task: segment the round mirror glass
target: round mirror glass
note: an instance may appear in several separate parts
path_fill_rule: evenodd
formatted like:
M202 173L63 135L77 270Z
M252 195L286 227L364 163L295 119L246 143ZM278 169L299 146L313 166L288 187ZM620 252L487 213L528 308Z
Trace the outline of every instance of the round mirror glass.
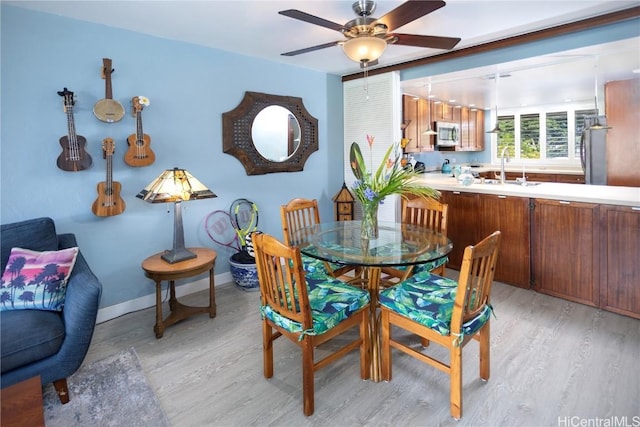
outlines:
M301 129L296 117L288 110L281 106L272 105L262 109L256 116L253 122L251 132L254 145L257 151L265 158L271 161L277 162L281 162L286 160L294 154L300 143Z

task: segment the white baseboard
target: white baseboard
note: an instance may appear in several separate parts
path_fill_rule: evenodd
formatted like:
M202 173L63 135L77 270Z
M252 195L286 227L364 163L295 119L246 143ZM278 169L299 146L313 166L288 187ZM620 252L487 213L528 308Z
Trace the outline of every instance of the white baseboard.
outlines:
M156 297L155 293L144 296L117 304L99 309L96 323L98 324L121 316L130 313L155 306ZM209 285L209 279L207 277L196 281L176 286L176 296L180 297L204 290L208 289ZM215 285L227 284L233 280L229 271L215 276ZM165 286L169 286L163 284L163 290Z

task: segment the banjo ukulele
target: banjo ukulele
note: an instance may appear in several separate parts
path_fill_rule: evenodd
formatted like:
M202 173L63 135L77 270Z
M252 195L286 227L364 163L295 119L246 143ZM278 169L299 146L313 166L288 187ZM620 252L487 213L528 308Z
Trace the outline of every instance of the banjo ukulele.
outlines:
M112 60L109 58L103 58L102 78L105 79L105 99L99 100L95 105L93 111L95 116L101 121L110 123L119 121L125 116L125 110L121 103L116 100L112 99L112 89L111 74L115 71L112 67Z

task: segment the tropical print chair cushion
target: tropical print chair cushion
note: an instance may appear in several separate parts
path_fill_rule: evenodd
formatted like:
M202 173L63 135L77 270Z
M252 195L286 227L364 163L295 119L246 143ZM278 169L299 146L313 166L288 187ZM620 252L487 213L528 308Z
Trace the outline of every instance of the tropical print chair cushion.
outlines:
M370 300L368 292L354 287L334 278L318 274L306 275L309 301L313 323L313 331L304 331L301 324L281 315L269 306L261 306L262 316L267 318L279 326L293 333L301 332L312 335L319 335L326 332L368 304Z
M448 257L444 257L439 259L420 264L415 265L412 272L412 275L418 274L424 272L429 272L445 264L449 261ZM403 271L407 269L407 266L396 266L395 269Z
M384 290L379 293L379 300L381 305L412 320L428 327L445 336L450 335L451 318L458 285L456 281L426 272L422 272L411 277L406 280ZM461 332L465 335L471 335L478 331L489 319L492 310L491 306L487 304L478 316L463 324Z
M327 271L325 264L322 260L318 259L302 254L301 255L302 260L303 264L303 267L306 273L317 273L328 274L331 273ZM339 265L339 264L329 263L329 267L335 270L343 266Z

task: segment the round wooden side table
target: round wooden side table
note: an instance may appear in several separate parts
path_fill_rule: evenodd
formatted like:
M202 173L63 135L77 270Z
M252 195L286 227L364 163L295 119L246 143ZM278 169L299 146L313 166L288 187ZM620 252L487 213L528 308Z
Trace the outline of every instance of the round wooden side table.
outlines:
M162 338L165 328L177 322L199 313L209 313L209 318L214 318L216 314L214 279L214 269L217 252L208 248L187 248L198 256L195 258L171 264L161 259L163 252L152 255L141 263L146 276L156 283L156 323L154 327L156 338ZM209 306L195 307L182 304L177 300L175 290L175 280L196 276L209 271ZM162 281L169 281L170 296L169 303L170 313L167 318L163 320L162 305Z

